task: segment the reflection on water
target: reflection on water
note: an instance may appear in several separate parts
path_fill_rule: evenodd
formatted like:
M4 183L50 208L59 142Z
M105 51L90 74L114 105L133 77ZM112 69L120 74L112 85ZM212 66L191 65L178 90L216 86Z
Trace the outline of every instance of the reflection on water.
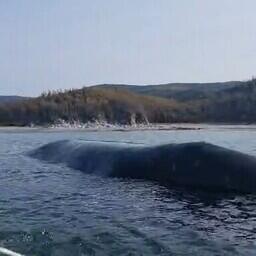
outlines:
M26 157L23 153L42 144L60 139L106 140L150 144L204 140L227 147L235 148L250 154L255 154L254 133L250 131L208 130L210 131L140 132L131 132L127 133L117 132L85 133L78 132L62 133L0 133L1 146L0 151L0 188L1 193L0 202L0 245L27 255L254 255L256 247L256 198L252 195L222 194L178 189L169 189L150 182L104 178L92 176L58 165L47 164Z

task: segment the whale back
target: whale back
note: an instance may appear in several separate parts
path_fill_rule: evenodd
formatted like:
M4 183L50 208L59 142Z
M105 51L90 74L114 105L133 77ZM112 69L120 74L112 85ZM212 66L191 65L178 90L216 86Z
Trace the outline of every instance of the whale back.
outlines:
M162 184L170 186L177 185L200 188L211 190L250 192L256 192L256 158L239 152L202 142L174 144L147 147L135 146L123 146L104 143L88 143L77 141L57 141L43 146L31 152L30 156L53 163L63 163L71 168L80 170L87 173L110 177L141 179L156 181Z
M32 157L45 161L52 163L64 163L71 168L80 170L87 173L92 173L103 176L110 176L112 171L114 160L115 162L120 153L121 147L111 145L111 146L105 143L90 143L79 141L74 141L64 140L50 143L42 146L37 149L30 152L29 155Z
M201 187L208 189L224 190L235 190L248 192L251 191L256 191L256 157L248 155L232 150L206 143L200 142L188 143L176 145L171 151L169 156L170 170L170 175L168 176L172 182L179 184L190 186ZM168 145L164 146L166 151L168 151Z

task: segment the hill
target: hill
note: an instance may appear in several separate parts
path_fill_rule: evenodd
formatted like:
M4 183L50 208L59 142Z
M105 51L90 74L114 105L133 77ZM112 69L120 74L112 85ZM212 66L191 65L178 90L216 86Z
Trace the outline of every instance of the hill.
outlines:
M211 97L213 95L218 92L224 91L235 87L244 85L247 82L235 81L231 81L227 82L207 83L174 83L154 85L146 85L142 86L121 84L108 84L96 85L95 88L116 89L121 89L125 90L144 95L154 96L161 97L169 99L174 99L180 101L186 101Z
M256 123L256 78L242 84L226 90L217 92L210 97L197 101L195 100L188 103L191 104L196 108L197 115L200 116L201 120L206 120L209 122L217 122L240 123Z
M94 88L84 88L77 90L71 90L63 92L52 92L46 93L37 98L30 99L20 102L5 104L0 105L0 124L5 125L29 125L30 123L41 125L53 123L60 119L69 122L79 121L84 122L99 120L111 123L129 124L138 123L175 121L177 119L176 115L184 116L180 113L183 109L182 105L174 101L156 97L140 95L128 91L118 90Z
M205 84L174 84L154 86L147 86L143 88L139 86L121 85L103 85L90 87L74 90L69 90L62 92L51 92L42 94L40 97L27 99L22 101L9 102L0 104L0 125L17 125L22 126L31 124L46 125L54 123L59 120L63 120L71 123L76 121L85 122L98 120L113 123L125 124L144 123L161 123L190 122L197 123L201 122L242 123L256 123L256 79L245 82L239 82L217 83L206 86ZM154 96L148 94L155 94Z
M21 101L27 99L27 97L15 96L0 96L0 103L4 103L13 102Z

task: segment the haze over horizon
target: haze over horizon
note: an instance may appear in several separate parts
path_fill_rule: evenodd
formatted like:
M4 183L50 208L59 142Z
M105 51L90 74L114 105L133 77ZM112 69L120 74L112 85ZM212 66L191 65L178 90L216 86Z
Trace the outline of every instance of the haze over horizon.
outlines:
M218 0L214 1L208 0L142 0L138 1L120 0L110 0L106 1L98 0L76 0L72 1L64 0L22 0L0 0L0 32L2 36L0 42L0 95L16 95L35 96L44 91L71 88L79 88L85 85L108 83L129 84L160 84L172 82L213 82L248 79L255 75L256 57L256 34L254 33L256 2L252 0Z

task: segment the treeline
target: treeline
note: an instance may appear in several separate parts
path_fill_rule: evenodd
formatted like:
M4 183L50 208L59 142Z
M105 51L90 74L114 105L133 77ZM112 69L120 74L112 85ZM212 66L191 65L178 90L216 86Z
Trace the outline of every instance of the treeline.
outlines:
M191 101L190 103L197 107L196 111L201 121L214 122L239 123L256 123L256 79L252 79L243 85L234 87L217 93L206 99L199 101Z
M16 125L23 126L31 124L41 125L45 125L53 123L60 119L71 123L75 121L85 122L99 120L111 123L130 124L135 123L160 122L173 122L177 120L177 116L181 116L182 108L174 101L154 97L139 95L126 91L118 90L91 88L85 88L78 90L71 90L63 92L50 92L42 94L40 97L20 102L0 105L0 125Z
M46 125L54 123L61 119L71 123L75 121L84 122L99 120L111 123L127 124L140 123L162 123L185 122L205 122L252 123L256 122L256 80L252 79L246 83L217 92L206 98L200 99L196 98L186 102L175 99L168 99L159 97L143 95L124 90L117 88L99 88L95 87L64 91L43 93L40 97L27 99L23 101L0 104L0 125L11 125L24 126L32 124L39 125Z

